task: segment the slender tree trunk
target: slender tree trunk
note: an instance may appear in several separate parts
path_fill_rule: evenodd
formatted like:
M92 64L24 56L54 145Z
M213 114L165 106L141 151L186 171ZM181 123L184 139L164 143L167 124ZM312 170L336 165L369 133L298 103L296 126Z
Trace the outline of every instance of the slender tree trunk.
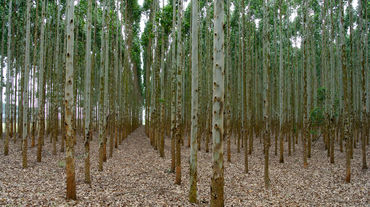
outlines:
M74 136L74 128L72 127L73 113L73 106L74 102L73 97L73 80L74 82L73 73L74 69L73 67L74 33L74 0L68 0L67 3L67 17L68 21L67 26L67 40L66 63L66 69L65 92L65 116L66 138L66 187L67 189L66 194L66 198L76 200L76 188L75 171L74 148L74 142L73 144Z
M231 101L231 86L230 88L231 82L231 72L232 72L231 68L230 41L230 0L227 0L227 7L226 9L227 13L226 20L227 18L227 23L226 52L226 58L225 62L226 68L226 94L225 98L226 106L225 128L225 134L227 141L227 161L231 163L231 111L230 107ZM247 150L244 151L247 153Z
M182 63L181 65L183 51L182 48L182 26L183 0L179 0L178 3L178 14L177 47L177 73L176 71L177 79L177 95L176 116L176 160L176 168L175 166L176 175L175 184L181 185L181 136L182 136L180 127L182 126L181 121L182 123L182 115L181 117L182 106Z
M32 136L31 142L31 146L32 148L35 147L35 143L36 123L36 118L37 116L35 108L36 97L35 94L37 90L36 87L36 70L37 52L37 48L38 40L37 42L38 26L38 12L39 4L40 3L36 2L36 12L35 16L36 16L35 22L34 35L34 42L33 61L33 74L32 79L33 77L32 88L33 88L32 93L32 132L31 136ZM1 100L1 96L0 94L0 98ZM0 117L1 119L1 115L0 113Z
M361 63L360 61L361 69L361 78L362 76L361 84L362 98L361 102L362 106L361 110L362 116L361 134L362 154L362 169L368 169L367 165L366 156L366 125L368 117L367 118L366 109L366 100L367 94L370 91L366 91L366 86L365 88L366 82L365 65L366 57L367 59L365 48L365 44L367 44L366 39L367 34L368 36L367 29L367 24L365 20L364 22L364 18L366 21L366 16L363 15L366 14L367 7L366 9L366 3L367 1L360 0L359 2L360 14L359 21L360 37L360 41Z
M344 140L346 140L346 176L345 180L348 184L349 183L351 179L351 169L350 164L351 166L350 151L350 128L349 107L349 102L348 97L349 99L348 86L347 64L346 57L346 49L344 35L345 35L345 31L343 27L344 21L343 0L340 0L340 7L339 5L340 13L340 23L339 27L340 31L341 57L341 67L343 75L342 78L343 78L342 83L343 81L344 114Z
M12 0L9 1L8 14L8 34L7 43L8 41L7 50L7 75L6 94L6 136L4 142L4 154L6 157L9 153L9 149L10 129L10 86L11 88L10 82L11 84L10 78L10 74L12 66L11 65L11 46L12 34L11 30L12 26Z
M242 146L244 146L244 173L248 173L249 169L248 168L248 150L247 143L248 135L247 108L247 74L246 67L247 69L246 52L246 34L245 27L246 23L245 16L245 5L243 0L242 3L242 53L242 78L242 109L242 114L241 112L242 120Z
M198 35L199 31L198 12L198 0L192 0L192 28L191 32L192 36L192 45L191 47L192 51L191 62L192 66L191 73L192 73L191 100L191 132L190 167L190 183L189 198L189 202L193 203L197 203L197 154L198 148L197 144L198 124L198 60Z
M100 77L99 98L99 108L98 106L99 114L99 160L98 169L99 171L103 171L104 151L104 143L105 129L104 122L105 124L104 118L105 120L104 105L104 73L105 59L104 55L106 51L104 42L105 24L105 15L106 11L105 6L105 2L103 8L102 21L103 29L102 27L101 47L102 47L101 52L101 57Z
M1 75L0 78L0 108L1 106L0 113L0 139L3 139L3 76ZM1 49L0 56L1 54L0 63L0 74L2 74L3 74L3 65L5 53L4 50L5 40L4 42L6 32L5 31L5 15L3 20L2 18L3 23L2 26L2 36L1 40L2 46L1 44Z
M223 130L224 110L223 106L224 104L224 60L224 0L214 0L214 32L213 55L214 56L213 63L213 92L212 123L212 137L213 141L212 150L212 164L213 174L211 180L211 199L210 206L224 206L224 175L223 152L223 144L224 128Z
M264 167L264 178L265 188L270 188L269 169L269 159L270 137L270 126L269 121L270 123L269 114L270 116L269 110L270 96L269 98L270 92L269 86L270 78L269 80L270 62L269 39L269 27L268 20L269 14L268 16L269 10L269 0L264 0L263 5L263 100L264 104L263 109L263 116L265 126L264 137L264 156L265 160Z
M161 38L161 63L160 70L161 68L160 76L160 80L161 92L160 90L161 96L161 100L165 100L165 68L164 64L165 54L165 38L164 29L164 25L162 25L161 33L162 31ZM165 132L165 103L162 101L160 104L160 123L162 123L162 125L160 129L160 138L159 149L160 157L164 157L164 150L165 142L164 144L165 138L164 136ZM164 0L163 2L163 9L164 7Z
M84 129L84 133L85 161L85 178L84 182L89 184L91 183L90 172L90 142L89 144L91 132L90 131L90 108L91 88L90 90L91 82L91 32L92 10L92 0L88 0L88 4L86 32L86 58L85 81L85 89L84 118L85 122Z
M37 160L39 162L41 162L42 156L42 149L44 137L45 129L45 90L44 69L44 42L45 42L44 38L45 22L44 24L45 12L45 0L43 0L42 3L41 25L40 44L40 49L39 70L39 84L38 82L39 90L39 103L40 103L38 111L39 130L38 139Z
M28 107L29 103L28 94L29 89L28 85L29 81L30 56L30 18L31 20L30 14L31 0L27 0L27 6L26 17L27 21L26 26L26 44L25 49L26 47L25 56L24 84L23 103L24 110L23 117L23 128L24 128L22 136L23 145L22 150L22 167L26 169L28 165L27 160L28 138L27 140L28 132L27 128L28 120Z
M55 93L52 99L53 116L53 121L54 125L53 130L54 133L52 134L53 140L53 155L56 155L57 153L56 145L58 136L58 110L57 102L58 92L58 85L60 88L60 83L59 85L58 80L57 78L53 86L54 92ZM55 73L59 72L60 68L59 67L59 41L60 37L59 32L60 12L59 5L57 5L57 14L56 19L57 17L56 32L56 45L54 59L55 57Z
M104 37L102 40L105 45L105 52L103 58L105 58L104 63L104 116L102 117L104 122L104 129L103 150L103 161L106 162L107 160L107 148L108 134L110 137L110 143L112 140L111 141L112 136L109 135L109 125L111 117L108 112L109 112L108 98L109 98L108 92L109 82L108 84L109 78L108 80L109 74L109 45L109 29L108 25L105 24L106 28ZM106 4L108 4L108 8L106 8L109 15L110 9L109 3ZM109 22L109 19L107 17L106 22ZM129 50L130 52L130 47Z
M279 52L279 79L280 83L279 88L279 128L280 135L279 133L280 143L280 157L279 161L280 163L284 163L284 143L283 138L284 135L282 126L285 125L284 118L283 110L284 86L284 78L283 57L283 44L282 23L283 25L282 18L282 9L281 11L282 5L282 1L280 0L279 5L279 47L280 45Z
M308 126L309 128L307 110L308 106L307 97L307 64L307 52L306 54L307 48L307 27L306 23L307 19L307 3L305 0L304 4L303 17L303 27L304 31L303 46L303 78L304 82L303 91L303 120L303 140L302 138L303 144L303 162L304 168L308 168L307 157L307 146L306 139L307 139L309 135L309 131Z

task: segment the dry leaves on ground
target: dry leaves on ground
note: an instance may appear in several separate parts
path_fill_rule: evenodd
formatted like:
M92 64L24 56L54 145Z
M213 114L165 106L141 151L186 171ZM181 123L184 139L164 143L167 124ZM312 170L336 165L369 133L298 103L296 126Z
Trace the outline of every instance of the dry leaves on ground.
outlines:
M186 146L182 148L182 185L174 185L174 175L169 170L171 162L170 153L170 140L166 138L165 158L160 158L158 153L151 146L142 126L126 138L104 165L104 172L97 172L98 146L96 136L91 144L91 172L92 184L88 185L83 182L84 170L82 137L79 137L76 147L76 163L77 191L78 201L65 201L65 189L64 154L59 152L56 156L51 154L52 145L46 140L41 164L36 162L36 148L29 148L29 168L22 170L20 144L11 142L9 156L0 155L0 206L168 206L209 206L211 169L211 153L205 153L203 149L198 153L198 194L199 204L191 204L187 201L189 185L189 150ZM261 146L258 137L255 141L253 154L249 156L249 173L244 175L244 153L237 153L234 143L232 147L232 162L228 163L225 158L225 206L369 206L369 198L370 180L369 171L361 171L361 158L360 149L355 149L352 165L352 183L346 184L343 179L345 172L345 154L335 150L335 164L330 164L320 140L313 148L308 169L302 169L301 151L300 146L296 145L296 151L290 156L285 155L285 163L279 163L278 157L271 150L270 169L271 189L265 190L263 180L263 158ZM3 150L3 141L0 146ZM370 158L368 149L367 157Z

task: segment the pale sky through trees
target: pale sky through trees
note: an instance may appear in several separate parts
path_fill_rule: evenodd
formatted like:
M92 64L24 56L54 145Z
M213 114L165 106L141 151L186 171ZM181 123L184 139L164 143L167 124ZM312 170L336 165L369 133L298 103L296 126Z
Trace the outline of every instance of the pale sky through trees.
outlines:
M144 15L143 15L141 16L140 25L140 37L144 29L146 21L147 23L148 17ZM297 38L292 38L291 41L293 43L294 47L300 47L301 41L301 37L295 37ZM4 59L3 70L3 80L5 83L6 79L6 73L7 69L6 68L6 63ZM297 15L297 12L295 8L289 18L290 21L293 21ZM352 5L354 9L357 9L358 5L358 0L353 0ZM184 0L184 10L186 9L190 2L190 0L186 0L185 2ZM144 2L144 0L138 0L138 4L142 7ZM5 90L3 90L3 102L5 102ZM256 22L257 24L261 23L259 21L261 20L257 19ZM162 2L163 0L160 0L160 7L162 7ZM346 10L347 4L344 5L345 9L344 11L346 12ZM166 5L168 0L164 0L165 2L164 2ZM78 4L78 1L75 1L75 5ZM141 60L142 58L142 52L141 54ZM37 84L36 82L36 86L37 88Z

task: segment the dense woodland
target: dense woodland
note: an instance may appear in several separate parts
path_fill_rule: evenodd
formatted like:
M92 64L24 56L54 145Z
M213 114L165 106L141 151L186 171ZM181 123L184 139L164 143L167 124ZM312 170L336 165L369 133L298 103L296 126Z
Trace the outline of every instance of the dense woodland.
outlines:
M0 135L2 152L0 166L4 171L0 175L0 205L31 205L20 200L4 193L9 167L13 165L14 174L32 171L56 159L63 171L64 182L56 182L54 186L63 186L65 202L82 199L77 185L95 185L94 175L104 176L105 166L127 153L125 146L136 142L135 150L144 150L147 143L155 156L138 155L137 159L148 159L165 165L172 185L184 186L179 203L155 203L101 203L101 205L139 205L156 206L177 205L244 206L248 203L228 203L227 170L235 170L247 184L249 176L256 176L262 180L263 192L267 192L279 185L274 174L285 162L304 170L305 175L312 176L317 167L325 166L324 176L333 177L333 169L339 169L340 176L335 179L336 185L357 184L350 189L362 189L360 200L339 204L359 206L369 204L369 173L367 169L370 121L369 32L369 1L363 0L154 0L23 0L5 0L0 2L0 52L1 86ZM206 182L208 199L199 194L200 183L205 179L210 180ZM202 163L208 163L206 171L210 177L203 178ZM294 205L285 201L271 205ZM309 205L314 201L308 201L294 204ZM263 169L255 175L255 165ZM251 201L250 205L270 205ZM232 167L232 163L240 163L241 168ZM252 193L254 189L250 186L243 186ZM83 181L79 182L78 173L82 174ZM124 164L115 168L126 168ZM52 205L46 202L38 205ZM281 174L277 177L290 176Z

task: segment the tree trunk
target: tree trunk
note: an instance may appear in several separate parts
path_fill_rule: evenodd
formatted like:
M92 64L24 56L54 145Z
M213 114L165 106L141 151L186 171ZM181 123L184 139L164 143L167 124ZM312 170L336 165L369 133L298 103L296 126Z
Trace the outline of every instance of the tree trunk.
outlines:
M66 138L66 189L66 198L76 200L76 188L75 171L74 148L74 142L73 144L74 136L74 129L72 126L72 121L74 117L72 117L73 113L73 106L74 102L73 97L73 70L74 72L73 64L74 30L74 0L68 0L67 3L67 17L68 21L67 26L67 40L66 63L66 69L65 92L65 116Z
M212 102L213 100L212 115L212 138L213 142L212 149L212 164L213 174L211 180L211 199L210 206L224 206L224 175L223 152L223 143L224 129L223 125L224 115L224 107L223 109L224 101L224 57L224 0L216 0L214 3L214 24L213 63L213 95Z
M10 83L11 83L10 79L11 63L11 49L12 31L11 33L12 24L11 19L12 21L12 0L9 1L8 16L8 36L7 40L8 44L7 47L7 70L6 99L6 136L4 142L4 154L6 157L9 153L9 149L10 129L10 115L11 117L10 110L10 93L11 87Z
M85 98L84 117L85 121L84 130L84 139L85 155L84 160L85 158L85 178L84 182L89 184L91 183L90 172L90 142L89 144L90 138L90 108L91 88L90 90L91 82L91 32L92 10L92 0L88 0L87 23L86 28L87 26L86 37L86 59L85 82Z
M280 157L279 161L280 163L284 163L284 144L283 137L284 135L282 127L285 124L284 119L283 109L284 87L284 78L283 57L283 44L282 23L283 25L282 18L282 9L281 11L282 5L282 1L280 0L279 5L279 47L280 45L279 52L279 79L280 83L279 88L279 128L280 135L279 133L280 143Z
M99 98L99 108L98 106L99 114L99 160L98 169L99 171L103 171L104 151L104 145L105 127L104 122L105 124L104 118L105 120L104 105L104 72L105 60L104 55L106 51L104 42L105 24L105 15L106 11L105 6L105 2L103 8L102 21L103 29L102 27L101 47L102 47L101 52L101 57L100 77Z
M349 102L348 97L349 99L348 86L347 64L346 59L346 52L345 54L346 49L344 35L345 37L345 31L343 27L344 21L343 0L340 0L340 8L339 6L340 12L340 23L339 27L340 31L341 57L341 67L343 75L342 78L343 85L344 113L344 140L346 140L346 176L345 180L348 184L349 183L351 179L351 169L350 164L351 166L350 151L350 128L349 107Z
M38 82L39 88L39 101L40 105L38 110L39 132L38 139L37 160L39 162L41 162L42 156L42 149L44 137L45 127L45 89L44 68L44 42L45 44L44 35L45 25L44 21L45 15L45 9L46 5L45 0L43 0L42 3L41 25L40 44L40 49L39 70L39 84Z
M182 127L182 115L181 117L182 108L182 63L181 65L183 51L182 48L182 26L183 0L179 0L178 3L178 15L177 48L177 95L176 116L176 150L176 168L175 166L176 175L175 184L181 185L181 136L182 136L180 127Z
M25 48L26 48L25 54L24 79L24 83L23 104L24 109L23 116L23 130L22 139L23 143L22 152L22 166L23 168L27 168L27 159L28 139L27 140L28 132L27 128L28 120L28 102L29 104L28 94L29 86L28 88L29 78L30 56L30 52L29 54L30 48L30 14L31 0L27 0L27 6L26 17L27 21L26 26L26 44Z
M269 38L269 25L268 21L269 13L269 0L264 0L263 5L263 103L264 101L263 110L263 117L265 126L264 131L264 157L265 161L264 166L264 178L265 188L270 188L269 169L269 159L270 137L271 133L270 132L270 121L269 117L270 113L269 111L270 93L269 85L270 81L269 77L270 65L270 61Z
M198 145L197 141L198 129L198 60L198 35L199 31L198 12L198 0L192 0L192 26L191 35L192 43L191 50L192 48L191 64L192 66L191 71L192 75L191 96L191 129L190 162L190 183L189 198L189 202L193 203L197 203L197 157Z
M307 46L307 27L306 23L307 19L307 3L305 0L304 4L303 17L303 27L304 31L303 44L303 78L304 82L303 91L303 119L303 140L302 138L303 144L303 162L304 168L308 168L307 157L307 145L306 141L309 135L309 128L308 130L309 124L307 109L308 108L307 89L307 52L306 54Z
M366 106L366 98L368 92L370 91L366 91L366 86L365 88L366 82L365 65L366 57L367 59L365 48L366 40L367 34L368 36L367 29L367 24L365 20L364 22L364 18L366 20L365 16L367 8L366 7L366 1L362 2L362 0L359 1L360 15L359 19L360 39L361 37L360 41L361 63L360 61L361 69L361 74L362 78L361 83L362 98L361 102L362 106L361 110L362 116L361 134L362 154L362 169L368 169L367 165L366 156L366 125L367 121Z
M0 108L1 106L0 113L0 139L3 139L3 76L1 75L0 78ZM5 41L4 42L6 32L5 31L5 15L3 20L2 27L1 49L0 54L1 55L0 62L0 74L2 74L3 74L3 65L5 53L4 51Z

